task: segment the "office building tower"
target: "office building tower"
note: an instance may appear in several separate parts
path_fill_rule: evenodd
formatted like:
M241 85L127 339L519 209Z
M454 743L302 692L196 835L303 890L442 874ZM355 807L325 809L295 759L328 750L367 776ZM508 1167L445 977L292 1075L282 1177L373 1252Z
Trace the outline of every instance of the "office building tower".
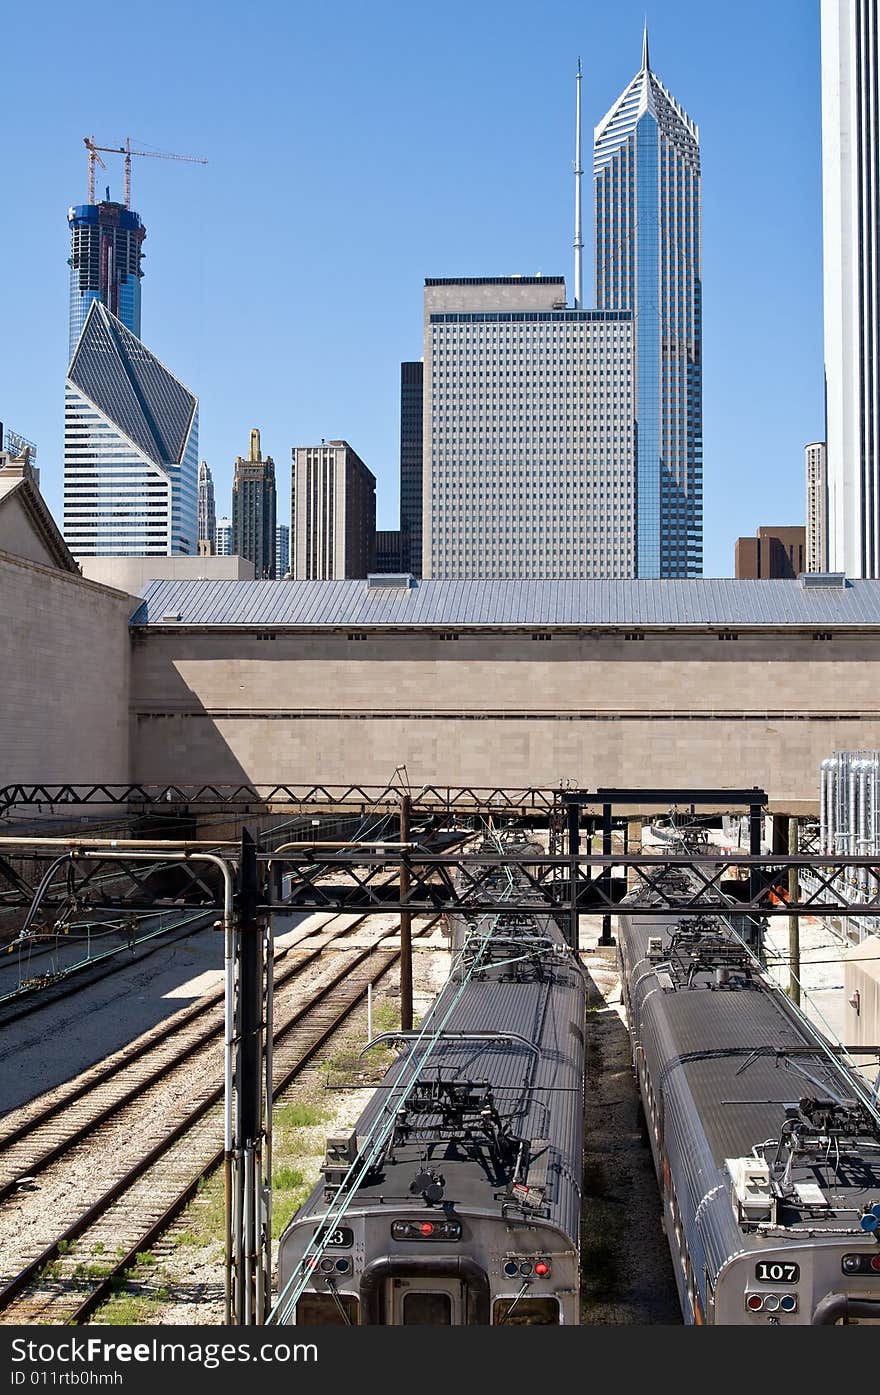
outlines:
M401 363L400 392L400 509L401 563L403 567L417 577L421 576L422 548L422 481L423 459L423 365L421 361Z
M462 579L630 577L634 575L634 502L633 329L631 312L565 309L565 281L560 277L429 279L425 284L424 367L423 576Z
M376 530L376 548L375 571L382 574L398 574L411 569L404 565L402 549L402 535L401 530Z
M147 232L138 214L121 203L105 201L69 207L68 214L71 240L69 261L70 279L69 359L73 356L92 302L98 300L139 339L141 331L141 313L142 245Z
M826 447L824 442L814 442L805 446L806 487L806 571L811 572L823 572L828 569L827 546L827 498Z
M319 446L293 447L292 481L291 570L294 579L338 579L364 577L375 570L376 542L376 479L346 440L321 441Z
M202 461L199 466L198 479L198 538L200 542L210 540L213 544L216 534L216 516L214 487L212 473L206 462Z
M827 477L827 544L829 569L860 578L880 578L880 263L880 151L878 68L878 0L821 0L822 86L824 318Z
M756 537L742 537L737 539L735 547L735 579L795 579L805 570L806 532L804 526L780 527L762 527L758 528Z
M216 554L220 556L227 556L234 555L233 542L233 528L232 521L228 516L217 520L215 536L215 546Z
M97 299L91 305L68 372L65 391L64 484L64 536L74 556L162 555L197 553L198 405L196 397Z
M232 506L233 539L232 547L235 554L253 562L256 579L275 579L276 489L274 463L271 457L261 458L260 431L252 428L250 435L249 458L238 457L235 463Z
M283 579L290 569L290 529L288 525L278 524L276 528L276 546L275 569L277 579Z
M596 231L596 305L600 310L625 309L633 311L635 328L637 447L636 484L636 576L650 578L702 575L702 349L701 314L700 153L698 128L651 70L646 29L640 70L595 129L594 168Z

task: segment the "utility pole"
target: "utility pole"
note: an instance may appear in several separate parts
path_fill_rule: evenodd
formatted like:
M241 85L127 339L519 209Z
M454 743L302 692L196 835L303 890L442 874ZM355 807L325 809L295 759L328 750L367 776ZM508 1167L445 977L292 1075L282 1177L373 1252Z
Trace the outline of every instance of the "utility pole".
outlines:
M246 828L242 833L236 922L233 933L234 980L232 1005L227 991L227 1023L232 1007L231 1033L227 1032L227 1050L234 1051L235 1091L232 1134L227 1146L227 1255L228 1281L227 1320L236 1325L263 1324L270 1308L271 1252L271 1185L269 1171L271 1165L272 959L267 927L258 921L259 885L256 845Z
M403 847L401 854L399 877L399 898L401 903L400 920L400 1006L402 1031L411 1031L413 1027L413 998L411 912L403 906L410 890L409 848ZM410 843L411 797L403 793L400 800L400 843L405 844Z

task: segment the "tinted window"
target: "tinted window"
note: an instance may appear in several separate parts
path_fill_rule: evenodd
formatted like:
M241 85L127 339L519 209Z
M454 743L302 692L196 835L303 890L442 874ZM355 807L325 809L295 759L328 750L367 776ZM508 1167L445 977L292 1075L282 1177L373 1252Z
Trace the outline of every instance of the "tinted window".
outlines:
M403 1325L451 1325L452 1309L450 1294L440 1292L424 1292L412 1291L405 1294L403 1300Z
M346 1325L346 1317L349 1325L358 1325L358 1299L352 1295L337 1294L338 1304L330 1294L305 1293L301 1296L297 1304L296 1315L296 1324L303 1326L336 1325Z
M522 1298L513 1305L514 1300L499 1300L495 1302L493 1322L497 1325L559 1325L559 1305L555 1298Z

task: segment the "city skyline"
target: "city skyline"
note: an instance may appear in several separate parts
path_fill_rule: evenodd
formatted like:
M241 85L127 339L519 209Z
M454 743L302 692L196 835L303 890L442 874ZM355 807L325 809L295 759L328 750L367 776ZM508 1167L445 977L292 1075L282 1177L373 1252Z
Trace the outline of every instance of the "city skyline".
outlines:
M270 266L254 282L240 247L233 261L217 220L239 150L228 123L215 124L206 145L206 111L177 89L172 111L139 116L138 131L166 148L198 150L212 161L206 170L146 161L137 168L133 202L150 228L143 338L201 396L202 452L213 464L222 512L231 496L230 447L250 420L261 420L267 448L279 459L296 440L341 436L354 440L378 476L379 527L394 527L398 516L399 364L419 357L420 296L425 276L570 271L575 55L584 53L584 127L590 132L637 66L644 9L624 4L612 17L594 7L555 6L537 46L505 38L506 83L528 81L542 96L522 118L506 105L504 123L489 119L501 86L493 72L484 90L476 79L494 25L481 15L471 56L452 63L459 111L442 123L430 118L418 137L431 169L411 184L402 176L410 143L397 133L380 168L344 176L357 216L345 235L347 270L339 276L341 240L298 219L288 226L297 261L281 293L264 299ZM818 9L779 3L769 13L748 4L725 25L692 3L662 4L649 13L653 65L688 111L698 112L706 157L704 246L706 401L706 575L730 575L731 542L769 515L791 525L803 520L803 445L822 436L821 363ZM39 354L26 353L32 383L11 358L3 360L4 410L39 442L46 500L59 514L60 441L57 382L44 328L50 319L41 288L20 333L39 329ZM111 141L128 125L128 111L94 93L88 110L39 114L64 134L65 148L51 158L53 215L86 195L80 125ZM290 168L302 206L344 185L329 181L327 150L342 147L343 125L359 149L349 113L320 127L311 119L290 151ZM746 157L758 109L771 117L783 109L781 170L754 172ZM356 94L363 98L361 64L389 32L391 11L380 6L375 34L352 18L351 49ZM768 214L760 232L741 222L735 239L742 255L732 263L725 230L745 195L761 197ZM257 32L240 33L230 14L221 14L213 57L241 39L247 52L264 54ZM741 316L744 294L772 308L758 344ZM242 346L255 297L271 328L257 352ZM312 18L303 37L303 63L330 42L329 29ZM367 128L389 134L390 106L378 98L363 112ZM271 166L268 150L251 152L241 174L259 181ZM219 275L226 278L222 330L206 291ZM708 74L722 29L729 75ZM351 320L344 347L329 330L341 305ZM765 57L784 34L791 40L781 72ZM473 217L449 208L446 190L465 192ZM118 198L121 174L110 155L104 181ZM738 97L744 71L752 99L744 110ZM585 192L584 230L592 223L589 182ZM750 409L745 454L741 419L744 401ZM52 314L57 346L61 324L57 297ZM286 518L290 502L281 488L278 516ZM445 41L431 63L452 57ZM47 204L43 172L36 207ZM768 255L776 238L786 257ZM727 133L736 111L736 143ZM183 47L196 41L186 24ZM61 61L53 39L49 63Z

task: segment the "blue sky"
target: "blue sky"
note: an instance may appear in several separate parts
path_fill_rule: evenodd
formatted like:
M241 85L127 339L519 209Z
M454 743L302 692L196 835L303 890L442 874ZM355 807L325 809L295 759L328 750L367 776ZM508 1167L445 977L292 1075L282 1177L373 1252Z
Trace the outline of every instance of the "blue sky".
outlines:
M155 1L139 14L95 0L86 13L50 0L37 9L14 0L4 22L4 46L17 76L4 101L4 213L0 242L0 419L38 443L43 493L61 522L63 394L67 339L67 206L85 201L87 165L82 136L204 156L209 165L134 160L132 203L146 223L142 329L144 341L200 398L200 452L215 472L219 514L229 510L233 462L255 424L277 465L280 519L289 518L291 445L335 437L347 438L378 477L378 526L395 527L398 507L399 362L420 356L424 276L563 273L572 292L574 72L579 54L583 62L585 151L594 125L639 67L645 0L520 3L449 0L440 8L393 2L312 4ZM818 0L741 0L735 7L698 0L655 0L648 8L652 67L700 127L703 165L705 575L732 575L735 538L765 524L794 524L804 520L803 445L823 435L820 116ZM108 172L112 196L121 195L121 162L107 156ZM590 240L585 253L585 299L593 303ZM585 221L591 233L592 189L584 177Z

